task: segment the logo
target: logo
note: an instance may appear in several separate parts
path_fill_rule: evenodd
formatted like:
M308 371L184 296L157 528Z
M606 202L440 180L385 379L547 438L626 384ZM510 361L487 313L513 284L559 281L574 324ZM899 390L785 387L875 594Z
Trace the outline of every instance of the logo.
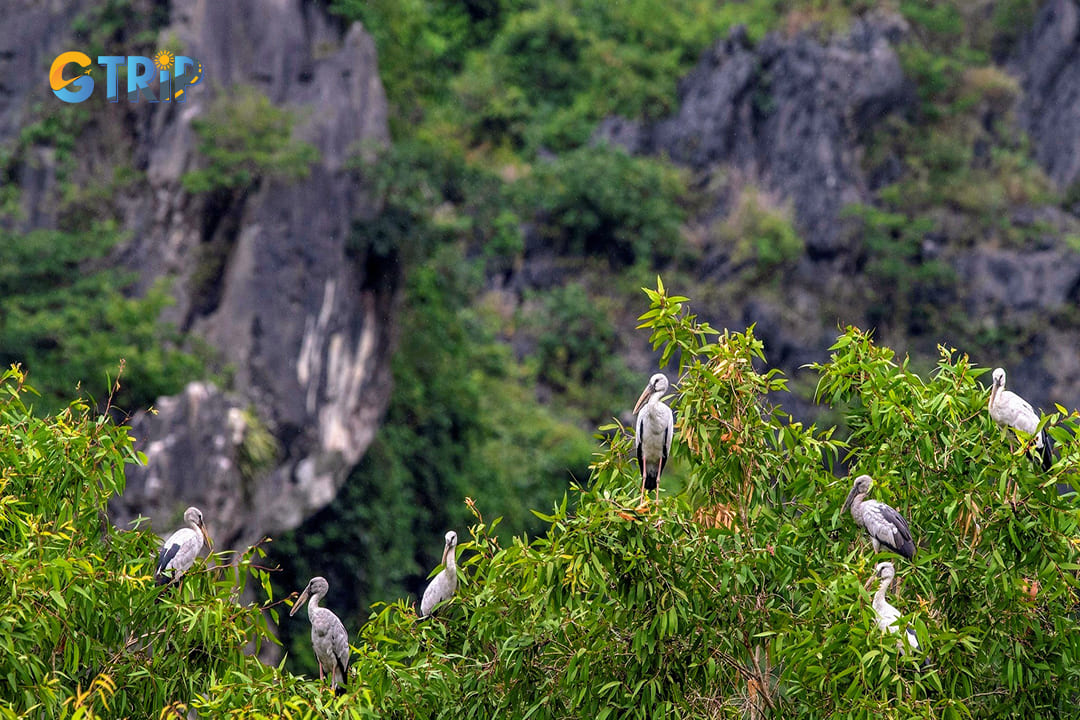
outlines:
M151 58L140 56L99 56L95 64L104 70L107 100L118 103L122 73L125 77L127 99L134 103L144 100L152 103L173 101L184 102L187 89L201 82L203 69L201 63L188 57L161 50ZM78 51L66 51L57 56L51 66L49 74L50 87L60 100L70 103L80 103L90 97L95 87L94 68L90 56Z

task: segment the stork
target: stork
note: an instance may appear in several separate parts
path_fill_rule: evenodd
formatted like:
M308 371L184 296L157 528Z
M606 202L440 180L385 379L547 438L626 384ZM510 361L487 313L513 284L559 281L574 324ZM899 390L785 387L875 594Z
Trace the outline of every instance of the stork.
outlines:
M457 534L453 531L448 531L445 536L445 540L442 561L444 568L429 584L423 594L420 607L421 611L420 618L429 616L439 604L449 599L454 595L457 586L456 557Z
M880 580L878 589L874 596L872 604L876 617L878 625L882 632L894 634L899 632L898 620L901 616L901 612L887 601L886 595L895 575L895 569L892 563L888 561L878 562L875 568L875 577ZM919 644L914 628L907 626L904 638L908 647L915 651L919 651ZM898 640L898 646L902 654L906 654L904 644ZM875 578L871 578L867 585Z
M880 552L882 547L889 551L896 553L910 560L914 557L916 549L911 536L907 521L894 509L888 505L878 501L865 499L873 483L872 477L865 475L857 476L840 512L850 507L851 514L857 524L868 532L875 552Z
M330 610L319 606L319 600L324 597L328 591L328 583L321 575L311 579L288 614L292 617L308 600L308 615L311 625L311 636L313 648L319 665L320 675L320 683L324 678L324 670L330 668L331 686L335 693L345 682L350 651L347 632L339 618Z
M1005 370L999 367L992 372L993 381L988 405L989 413L997 425L1004 429L1011 427L1034 437L1033 448L1039 452L1042 468L1049 471L1053 461L1050 446L1050 442L1045 430L1039 431L1040 417L1028 402L1013 392L1005 390L1006 376Z
M635 405L633 412L637 415L635 429L635 450L642 477L641 498L645 502L647 491L654 489L658 500L660 476L667 464L673 435L673 414L670 408L662 402L662 398L669 388L669 381L663 373L657 373L652 376Z
M202 548L204 539L212 551L213 546L204 524L202 511L195 507L188 507L184 514L184 521L188 527L183 527L172 533L162 545L154 577L157 585L164 585L179 578L189 570ZM172 571L169 575L166 571Z

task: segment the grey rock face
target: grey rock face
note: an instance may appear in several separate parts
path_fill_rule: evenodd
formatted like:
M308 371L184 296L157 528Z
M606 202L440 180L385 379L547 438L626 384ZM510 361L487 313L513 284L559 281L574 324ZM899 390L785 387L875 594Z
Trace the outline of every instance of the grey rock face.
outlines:
M678 114L651 127L636 127L624 120L612 119L601 126L599 138L624 145L631 152L665 153L676 162L700 169L720 164L732 167L741 178L794 203L796 220L812 256L829 257L842 250L845 233L837 215L845 205L869 200L867 182L858 166L859 139L873 124L908 101L911 95L892 45L906 30L903 20L887 15L857 20L850 34L824 45L803 33L789 39L773 33L754 48L739 27L709 50L680 86Z
M188 90L186 102L108 106L100 89L86 102L99 128L106 124L132 141L133 157L121 159L146 175L117 201L130 240L116 261L138 273L142 288L167 278L177 302L166 317L208 342L231 377L228 392L203 383L192 384L177 397L159 399L156 412L134 418L133 431L150 464L129 471L127 493L112 504L113 520L122 525L139 515L148 515L157 531L169 530L187 505L202 507L221 547L237 547L294 526L329 501L371 441L389 397L390 328L397 277L392 265L369 262L362 249L348 248L353 222L376 213L364 176L346 167L347 158L366 147L388 144L387 107L372 40L358 23L346 28L319 3L297 0L216 2L201 0L173 0L157 44L197 59L204 66L204 82ZM266 178L244 192L208 197L185 192L180 177L202 163L192 125L216 100L248 85L297 117L293 137L316 146L320 156L305 179L295 183ZM0 5L0 142L15 138L40 103L57 103L44 80L53 56L75 46L64 31L83 4L13 0ZM33 147L20 176L26 228L55 226L49 207L57 183L48 148ZM275 438L280 464L242 472L248 427L253 419ZM205 282L207 247L221 252L212 282Z
M1080 177L1080 100L1080 8L1074 0L1050 0L1040 10L1034 26L1022 43L1012 68L1019 77L1024 93L1018 109L1022 126L1031 137L1037 160L1059 187L1066 188Z
M145 153L150 193L130 204L126 218L135 238L123 259L149 283L160 276L173 277L177 302L173 318L217 349L234 374L230 394L202 384L191 385L180 397L160 400L158 415L138 417L133 426L150 463L129 472L128 490L114 508L118 523L140 513L166 523L176 507L195 504L203 509L216 534L235 547L293 527L330 500L371 441L389 397L390 321L396 278L345 252L353 220L375 212L362 177L344 167L346 158L363 145L388 143L387 105L378 75L373 41L357 23L344 31L319 4L296 1L268 3L251 0L223 3L188 0L172 4L171 25L162 32L205 66L206 85L193 87L185 104L144 110L147 132L138 149ZM221 207L183 192L179 178L199 164L191 123L219 94L249 84L298 118L294 136L315 146L321 156L307 177L295 184L267 180ZM281 464L251 479L237 469L243 434L241 409L252 407L280 445ZM228 254L209 298L199 295L193 281L206 243L225 248Z

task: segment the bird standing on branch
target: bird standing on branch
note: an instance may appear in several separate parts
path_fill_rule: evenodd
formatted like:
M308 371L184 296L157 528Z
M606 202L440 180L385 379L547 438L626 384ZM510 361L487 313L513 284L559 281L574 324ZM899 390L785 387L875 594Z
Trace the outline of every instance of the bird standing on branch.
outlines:
M658 373L653 375L637 401L633 411L637 415L635 427L635 451L642 477L641 499L645 503L647 490L655 490L657 502L659 491L659 479L668 462L673 432L673 412L662 400L670 385L665 375Z

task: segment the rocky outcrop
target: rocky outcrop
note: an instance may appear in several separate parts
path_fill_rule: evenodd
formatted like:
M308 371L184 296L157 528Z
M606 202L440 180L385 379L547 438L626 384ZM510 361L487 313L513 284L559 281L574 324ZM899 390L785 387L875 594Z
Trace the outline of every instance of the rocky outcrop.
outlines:
M346 159L364 145L388 142L387 103L378 76L374 43L358 23L343 30L319 3L241 1L225 3L192 0L172 3L171 24L161 33L176 40L206 68L207 88L193 87L187 104L145 110L149 132L143 143L151 193L131 205L126 218L136 237L124 259L149 282L160 276L177 277L174 319L215 347L234 377L228 394L207 385L190 386L182 396L161 401L158 415L138 418L133 426L149 459L146 468L129 471L128 490L116 507L118 520L141 513L156 520L173 515L183 504L200 504L215 532L236 547L265 535L291 529L330 500L371 441L389 397L390 324L395 282L392 269L368 267L363 256L347 252L353 222L375 212L361 176L346 167ZM321 158L301 182L266 181L214 211L227 218L210 226L206 221L207 206L183 191L179 178L200 163L191 124L218 96L240 85L250 85L299 118L294 136L315 146ZM249 408L279 443L281 463L250 477L237 467L244 450L241 409ZM226 250L209 302L194 282L208 242Z
M85 102L96 138L110 132L109 142L87 137L77 152L98 154L91 168L117 162L141 172L138 184L117 199L117 213L130 240L115 261L138 273L142 289L166 279L176 301L166 317L206 342L228 388L197 382L176 397L159 399L156 413L134 418L133 432L149 463L129 471L127 492L112 505L114 519L119 525L144 514L159 533L172 529L185 505L200 505L219 545L237 547L295 526L329 501L370 443L390 395L390 331L397 280L394 264L368 262L362 238L353 237L354 223L377 213L366 178L347 161L363 149L388 144L387 106L372 39L358 23L347 27L316 0L236 1L172 0L157 43L198 60L204 66L204 82L188 90L185 103L109 104L100 91ZM182 175L203 165L191 122L241 86L250 86L296 118L293 136L316 147L319 159L301 181L266 177L233 193L192 194L182 187ZM60 103L42 82L54 55L78 45L66 32L80 4L18 0L0 5L0 141L12 140L33 117L32 107ZM20 223L28 229L55 224L47 199L57 193L49 147L31 147L18 177L24 209ZM271 464L251 462L252 437L273 448Z
M698 309L716 325L739 327L755 324L770 363L796 378L803 364L824 360L839 323L867 324L862 309L877 292L858 277L864 251L862 238L846 224L841 212L850 203L874 204L873 190L895 180L903 167L885 168L892 177L869 178L861 166L861 146L877 123L889 113L905 113L917 103L911 83L904 78L895 48L908 31L902 18L874 12L854 23L850 33L823 43L811 34L771 34L754 45L738 27L711 48L679 86L679 111L652 125L611 117L600 126L596 140L618 144L633 153L665 155L696 172L700 187L711 188L713 207L696 219L706 258L695 270L704 287L693 293ZM957 279L942 310L967 317L972 334L1002 338L1000 354L972 359L980 365L1008 364L1011 379L1033 403L1050 409L1055 401L1074 407L1080 400L1080 368L1068 313L1080 300L1080 254L1064 238L1080 236L1078 218L1052 207L1015 207L1008 222L1015 228L1045 228L1044 236L1026 248L986 245L950 246L945 238L924 238L922 255L945 262ZM1010 67L1024 89L1017 115L1032 138L1038 160L1063 191L1080 177L1080 5L1074 0L1048 0ZM743 186L761 188L777 207L790 202L797 228L806 242L806 253L771 282L766 277L739 293L724 292L725 285L737 285L739 269L730 248L710 238L708 228L727 217ZM878 329L878 339L899 349L933 356L936 343L951 343L940 329L917 338L906 328ZM814 408L784 397L783 404L797 414L811 414Z
M599 131L600 137L623 145L632 152L668 155L674 161L700 170L719 165L741 180L793 202L797 224L812 257L830 258L842 250L848 236L838 214L846 204L869 201L868 183L859 166L860 139L885 115L904 105L912 97L893 44L903 36L907 26L895 15L875 15L856 21L849 34L825 44L804 33L789 39L775 32L753 47L740 27L707 51L695 69L680 84L678 113L647 128L619 119L607 120Z
M1037 160L1059 187L1065 189L1080 178L1080 106L1080 7L1075 0L1050 0L1040 10L1033 28L1024 39L1010 69L1018 75L1023 92L1019 113L1022 126L1031 138Z

